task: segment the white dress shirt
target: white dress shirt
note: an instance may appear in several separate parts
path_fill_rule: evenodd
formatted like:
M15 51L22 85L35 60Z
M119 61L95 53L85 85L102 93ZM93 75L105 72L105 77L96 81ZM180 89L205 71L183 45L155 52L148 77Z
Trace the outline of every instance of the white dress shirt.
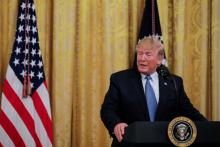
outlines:
M159 73L155 72L149 76L151 77L150 83L154 91L157 103L159 103L159 81L158 74ZM142 83L144 91L145 93L145 86L147 79L145 77L147 76L141 73L142 81Z

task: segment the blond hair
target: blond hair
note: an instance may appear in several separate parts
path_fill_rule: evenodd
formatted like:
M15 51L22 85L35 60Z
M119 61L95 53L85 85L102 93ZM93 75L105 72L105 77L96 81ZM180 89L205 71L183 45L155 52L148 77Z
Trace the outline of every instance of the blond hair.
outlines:
M141 47L143 44L148 43L151 47L153 49L157 49L158 51L158 56L162 59L164 59L165 54L163 42L162 44L161 40L159 40L159 38L155 36L150 36L146 37L145 35L145 37L139 40L137 45L136 46L136 52L137 50L137 49Z

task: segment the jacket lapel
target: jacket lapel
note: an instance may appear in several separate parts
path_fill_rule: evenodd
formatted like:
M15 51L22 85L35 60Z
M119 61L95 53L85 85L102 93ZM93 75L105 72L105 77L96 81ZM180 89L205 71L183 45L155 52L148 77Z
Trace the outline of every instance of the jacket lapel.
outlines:
M167 99L169 92L168 92L169 90L170 82L166 80L162 79L164 78L159 75L159 101L156 114L156 119L154 120L160 120L160 114L162 114L161 111L162 113L167 104L165 103L167 103Z
M146 99L145 96L143 87L142 82L141 76L139 72L136 71L135 74L136 74L132 79L132 81L135 86L137 95L137 99L141 109L142 109L142 110L145 120L149 120L149 116L148 112Z

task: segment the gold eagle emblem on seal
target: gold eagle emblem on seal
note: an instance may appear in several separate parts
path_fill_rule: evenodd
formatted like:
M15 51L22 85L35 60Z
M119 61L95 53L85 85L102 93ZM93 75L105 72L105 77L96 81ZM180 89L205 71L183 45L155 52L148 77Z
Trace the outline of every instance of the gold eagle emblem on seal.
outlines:
M195 141L197 134L197 130L196 126L192 120L186 117L180 116L175 118L169 123L168 128L168 135L170 142L176 146L181 147L191 146L190 145Z

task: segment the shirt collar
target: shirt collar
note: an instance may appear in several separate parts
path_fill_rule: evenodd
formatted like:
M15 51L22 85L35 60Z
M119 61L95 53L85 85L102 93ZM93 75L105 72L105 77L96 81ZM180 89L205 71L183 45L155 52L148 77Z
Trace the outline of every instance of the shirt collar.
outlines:
M158 79L158 73L156 71L149 76L151 77L153 81L156 79ZM141 73L142 80L145 79L145 78L147 75Z

